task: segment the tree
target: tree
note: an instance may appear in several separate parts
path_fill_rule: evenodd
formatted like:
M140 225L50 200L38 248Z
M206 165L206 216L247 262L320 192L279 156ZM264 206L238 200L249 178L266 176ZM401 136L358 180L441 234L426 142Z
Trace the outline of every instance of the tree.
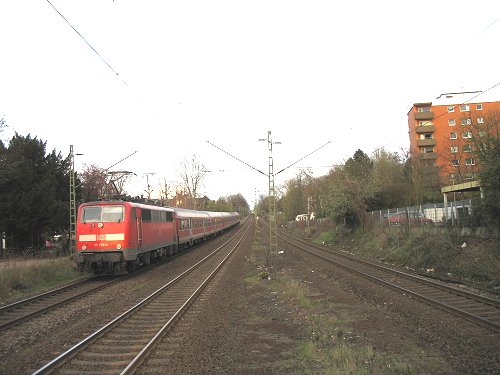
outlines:
M83 170L80 174L81 186L81 196L82 202L96 201L103 198L103 197L111 192L108 191L108 177L106 173L106 170L94 164L90 165L84 165Z
M166 180L166 178L164 178L162 184L160 181L159 186L160 195L159 197L160 201L166 204L173 195L174 195L175 189L174 185Z
M248 203L241 193L239 193L235 195L232 195L227 198L231 205L231 211L234 211L239 213L243 215L245 215L249 214L250 210L249 204Z
M324 195L324 211L334 220L339 223L343 223L348 226L354 227L359 225L364 228L367 224L367 219L366 214L370 200L372 200L376 192L376 187L373 176L373 162L362 150L357 150L354 155L345 162L344 166L335 167L330 172L323 187Z
M46 155L46 143L30 136L22 137L17 134L10 140L8 148L2 147L0 162L0 210L2 214L0 218L0 227L6 234L8 246L15 250L21 250L27 247L38 248L42 247L46 238L67 229L67 219L69 215L69 200L68 187L69 159L62 159L61 154L54 151Z
M420 205L426 202L432 202L441 199L439 179L439 167L436 166L433 159L427 159L419 155L407 153L406 152L403 170L403 180L407 187L406 189L407 197L405 204L407 206Z
M476 121L477 125L474 130L472 139L473 153L478 159L480 168L478 174L481 186L483 198L482 201L482 210L488 225L494 228L500 227L500 112L490 113L482 122Z
M187 160L185 157L181 162L181 176L182 186L186 192L190 200L190 208L195 209L197 208L196 198L198 198L199 194L199 189L201 186L206 174L206 169L203 163L199 159L197 155L193 154L190 160Z
M286 220L293 220L297 215L302 214L306 212L306 207L304 200L304 195L303 176L301 171L294 179L289 180L285 183L285 187L286 193L283 197L282 201L282 205L284 210Z
M395 152L391 153L382 148L376 152L373 161L374 165L373 174L374 182L377 188L377 192L370 205L370 210L378 210L387 208L404 206L406 202L406 193L407 185L405 182L405 173L401 155Z

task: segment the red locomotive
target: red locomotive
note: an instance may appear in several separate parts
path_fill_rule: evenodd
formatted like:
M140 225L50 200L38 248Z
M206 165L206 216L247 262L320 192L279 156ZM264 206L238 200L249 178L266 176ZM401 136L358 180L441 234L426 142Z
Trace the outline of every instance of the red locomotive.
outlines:
M100 201L85 203L79 206L77 218L75 260L79 269L88 268L97 273L111 273L125 269L129 272L133 272L138 265L149 265L152 261L176 253L180 248L187 247L216 235L238 224L241 216L235 212L210 212L158 206L122 201Z

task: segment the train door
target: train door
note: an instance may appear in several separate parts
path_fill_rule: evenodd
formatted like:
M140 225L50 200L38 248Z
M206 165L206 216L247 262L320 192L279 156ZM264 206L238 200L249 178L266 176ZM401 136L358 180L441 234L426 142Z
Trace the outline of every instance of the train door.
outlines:
M141 210L140 208L135 208L136 223L137 229L137 247L139 251L142 250L143 242L142 217Z
M189 221L189 235L190 240L189 242L191 247L193 244L193 230L194 220L190 218Z
M173 237L174 244L178 244L178 227L179 229L178 223L177 216L176 218L175 214L171 214L173 215L172 223Z

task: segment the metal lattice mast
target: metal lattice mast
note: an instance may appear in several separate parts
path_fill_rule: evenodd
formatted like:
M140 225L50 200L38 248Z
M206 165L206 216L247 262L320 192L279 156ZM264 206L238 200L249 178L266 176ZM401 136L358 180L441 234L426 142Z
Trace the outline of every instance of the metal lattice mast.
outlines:
M74 160L74 156L73 145L70 145L70 164L71 162L70 169L70 218L69 239L70 253L73 253L75 251L76 241L76 200L75 179Z
M272 146L273 144L271 135L271 131L268 131L268 137L269 159L269 242L269 248L270 252L271 264L273 259L277 254L277 246L276 223L275 187L274 185L274 172L272 152Z

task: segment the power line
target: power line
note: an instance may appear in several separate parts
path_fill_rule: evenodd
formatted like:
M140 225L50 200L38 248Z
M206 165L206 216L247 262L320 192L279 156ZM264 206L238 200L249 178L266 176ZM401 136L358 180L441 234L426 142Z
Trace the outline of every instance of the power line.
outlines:
M128 85L121 77L120 78L118 73L101 55L86 39L64 16L50 1L51 0L46 0L54 10L54 11L58 13L60 17L62 17L64 20L77 34L92 50L111 71L120 79L122 83L128 86Z
M139 151L134 151L134 152L123 158L109 167L104 170L107 171L118 164L132 156L138 152Z
M481 31L478 35L481 35L482 34L491 27L497 22L500 21L500 18L497 18L496 20L492 22Z
M293 163L277 172L275 175L277 175L282 172L294 165L301 161L307 157L321 149L330 143L331 143L331 140L329 140L329 141L311 152L301 158Z
M235 159L251 168L260 173L266 176L268 176L269 175L256 168L245 162L241 160L235 156L217 146L213 144L209 141L207 140L206 142L212 146L216 148L230 156Z

